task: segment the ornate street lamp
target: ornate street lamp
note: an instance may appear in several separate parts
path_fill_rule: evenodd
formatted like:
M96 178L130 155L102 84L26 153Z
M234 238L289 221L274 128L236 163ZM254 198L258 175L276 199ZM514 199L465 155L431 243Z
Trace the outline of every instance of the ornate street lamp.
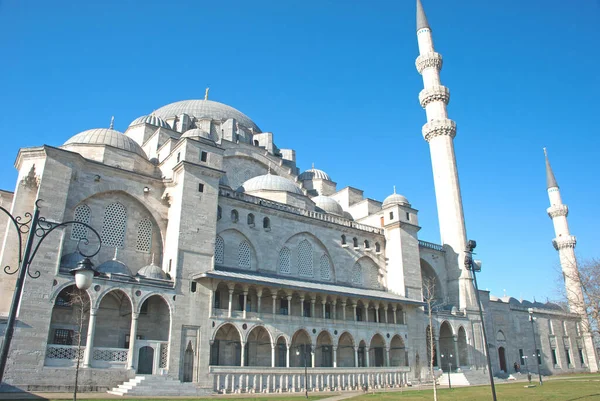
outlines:
M540 354L538 353L536 337L535 336L534 321L535 319L533 315L533 308L528 308L529 318L532 328L532 332L534 343L534 354L533 356L535 357L538 369L539 385L543 385L542 377L541 375L540 358Z
M481 261L472 259L473 251L476 247L476 241L470 239L467 244L467 248L465 258L465 266L468 271L472 271L476 297L482 328L483 341L487 360L487 365L491 388L493 401L496 401L496 395L490 357L488 344L480 298L476 277L476 272L481 272Z
M304 385L305 389L305 397L308 398L308 382L307 377L308 379L307 372L307 358L308 352L309 350L312 354L312 345L308 344L305 344L303 348L304 348L304 357L305 377ZM296 350L296 355L299 356L300 354L300 345Z
M453 354L449 353L451 354L446 353L448 357L448 363L449 367L448 371L448 375L449 389L452 389L451 384L451 379L450 374L451 376L452 362ZM445 357L443 353L441 354L441 358L443 358Z
M85 258L69 273L74 274L76 286L80 289L85 290L91 286L93 277L99 274L93 269L93 265L89 258L94 257L101 250L101 238L97 231L87 224L76 221L70 221L59 223L48 221L43 217L39 216L41 199L36 200L33 216L29 211L22 216L14 217L8 210L0 206L0 210L6 214L15 228L18 238L18 267L12 272L10 266L4 267L4 272L10 275L18 273L8 318L0 355L0 384L3 377L16 319L26 274L32 279L36 279L41 276L39 271L32 273L30 268L40 246L50 233L59 228L77 224L83 226L93 232L98 239L98 246L94 253L87 254L80 250L81 243L88 245L90 241L86 238L80 238L77 245L77 252ZM24 250L22 249L23 237L27 233L27 237Z

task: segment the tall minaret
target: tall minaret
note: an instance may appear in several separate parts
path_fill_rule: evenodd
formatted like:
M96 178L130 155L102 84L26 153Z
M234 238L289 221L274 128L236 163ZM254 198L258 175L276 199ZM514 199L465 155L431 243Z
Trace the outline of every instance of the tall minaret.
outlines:
M562 201L560 191L549 161L546 149L544 147L546 170L547 190L551 206L547 210L548 215L552 220L556 237L552 241L554 247L559 253L559 257L564 279L567 298L570 311L581 316L583 336L587 358L586 362L591 371L594 372L598 370L597 357L591 335L589 330L588 317L585 309L583 292L579 280L577 261L575 255L576 237L570 234L567 218L568 212L568 207Z
M417 36L420 56L416 59L416 68L423 78L424 88L419 95L421 106L426 109L427 122L422 129L423 138L429 143L432 163L442 245L446 247L446 261L449 268L449 289L451 301L458 304L461 310L476 306L474 289L470 272L463 266L466 247L466 235L462 202L453 141L456 134L456 123L449 118L446 107L450 98L449 89L441 84L440 73L442 66L442 56L434 50L432 35L421 1L417 0Z

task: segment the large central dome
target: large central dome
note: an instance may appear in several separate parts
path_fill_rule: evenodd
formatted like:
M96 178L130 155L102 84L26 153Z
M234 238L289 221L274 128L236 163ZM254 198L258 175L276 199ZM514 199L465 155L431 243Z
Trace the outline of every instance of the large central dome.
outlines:
M166 105L154 111L153 115L166 119L180 115L184 113L197 118L207 117L212 119L221 120L234 119L242 125L253 129L257 132L261 132L257 125L247 116L233 107L217 102L209 100L185 100Z

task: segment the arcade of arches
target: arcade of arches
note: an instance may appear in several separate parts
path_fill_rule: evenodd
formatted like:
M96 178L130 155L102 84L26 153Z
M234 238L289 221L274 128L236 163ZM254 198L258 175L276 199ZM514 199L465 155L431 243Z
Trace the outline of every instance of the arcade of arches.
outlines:
M454 335L451 325L446 321L441 324L438 337L433 331L433 365L440 368L444 371L455 370L461 366L469 365L468 343L465 329L460 325L457 335ZM425 335L427 347L427 354L428 362L432 357L430 345L431 334L430 330L430 326L427 326Z

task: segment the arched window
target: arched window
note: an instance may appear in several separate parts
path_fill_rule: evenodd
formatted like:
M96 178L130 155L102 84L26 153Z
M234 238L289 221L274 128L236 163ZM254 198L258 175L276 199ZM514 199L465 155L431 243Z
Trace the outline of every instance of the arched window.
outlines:
M330 261L327 255L323 254L320 259L320 276L322 280L326 280L327 281L331 280L331 266Z
M231 220L233 223L237 223L239 220L239 215L237 211L238 210L233 209L231 212Z
M254 227L255 223L255 218L253 214L251 212L247 217L247 224L252 227Z
M76 221L88 224L90 224L91 214L91 209L85 204L81 204L75 209L74 216L73 220ZM71 233L71 239L76 240L87 238L88 231L86 227L82 225L78 224L74 224Z
M366 240L365 239L364 244L365 249L370 249L370 245L368 240Z
M290 250L286 247L285 247L281 249L279 256L279 273L284 274L290 274L291 272L291 254Z
M357 261L353 267L351 273L351 280L352 284L359 285L363 285L362 268L362 266Z
M217 235L215 243L215 255L214 253L215 260L215 264L223 264L224 262L224 241L222 237Z
M149 219L145 218L140 221L138 225L137 239L136 244L136 250L139 251L149 253L151 249L152 241L152 223Z
M217 220L220 220L222 217L222 208L219 206L218 205L217 212Z
M251 269L251 252L249 243L245 240L239 244L238 253L238 267L245 269Z
M301 241L298 247L298 275L308 277L313 277L313 257L312 246L306 239Z
M267 217L266 216L263 220L263 228L266 229L270 229L271 225L270 227L270 219Z
M123 248L124 246L127 221L127 213L125 207L121 204L116 202L106 206L102 231L102 245L106 247L119 248Z
M375 245L375 250L377 253L381 252L380 245L377 241Z
M353 246L356 248L358 248L358 240L355 236L353 239Z
M346 237L347 236L343 235L341 237L341 243L342 245L346 245Z

